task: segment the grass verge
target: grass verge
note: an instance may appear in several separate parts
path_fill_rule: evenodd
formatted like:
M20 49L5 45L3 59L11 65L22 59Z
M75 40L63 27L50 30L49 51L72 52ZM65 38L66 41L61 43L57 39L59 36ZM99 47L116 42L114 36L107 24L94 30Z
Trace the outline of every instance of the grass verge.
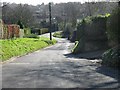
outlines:
M53 35L53 37L62 38L64 38L62 34L64 32L55 32Z
M54 40L50 41L49 38L43 37L39 37L41 38L36 39L38 38L34 39L36 38L20 38L12 40L0 40L0 45L1 43L0 48L1 48L0 51L1 56L0 59L2 62L7 60L11 58L11 57L24 55L31 52L41 49L48 46L52 45L56 43L56 40Z

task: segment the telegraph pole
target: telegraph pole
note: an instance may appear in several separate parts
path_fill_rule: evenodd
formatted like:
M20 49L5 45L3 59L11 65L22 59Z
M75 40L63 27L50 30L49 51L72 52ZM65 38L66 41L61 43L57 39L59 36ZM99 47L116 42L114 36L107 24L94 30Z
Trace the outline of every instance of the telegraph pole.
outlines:
M92 16L91 11L90 4L89 0L88 1L88 7L90 16Z
M118 1L118 7L120 7L120 1Z
M49 28L50 36L50 40L52 40L52 36L51 27L51 3L49 3L49 25L50 23Z

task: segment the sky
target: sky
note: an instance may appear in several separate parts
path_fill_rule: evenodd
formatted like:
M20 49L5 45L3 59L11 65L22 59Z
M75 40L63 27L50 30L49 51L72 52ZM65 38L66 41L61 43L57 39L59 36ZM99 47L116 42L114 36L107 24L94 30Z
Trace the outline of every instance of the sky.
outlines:
M20 4L18 3L26 4L30 4L35 5L43 3L48 4L46 3L52 2L56 3L65 2L70 2L68 1L73 2L81 2L82 3L86 1L87 0L0 0L0 1L5 2L15 3Z
M0 2L4 2L15 3L20 4L18 3L26 4L37 5L42 3L46 4L50 2L58 3L65 2L79 2L84 3L86 1L112 1L110 0L0 0ZM112 0L114 1L116 0Z
M19 3L25 4L29 4L34 5L43 4L41 3L48 4L50 2L58 3L65 2L79 2L83 3L87 1L113 1L113 2L118 0L0 0L0 2L5 2L14 3L21 4Z

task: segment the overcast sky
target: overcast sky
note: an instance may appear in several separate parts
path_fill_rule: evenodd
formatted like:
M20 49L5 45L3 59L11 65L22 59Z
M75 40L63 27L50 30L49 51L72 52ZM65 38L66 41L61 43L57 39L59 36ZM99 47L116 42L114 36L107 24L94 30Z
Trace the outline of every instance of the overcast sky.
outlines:
M0 0L2 2L6 2L15 3L20 4L18 3L28 4L37 5L38 4L45 3L46 4L50 2L58 3L63 2L79 2L84 3L86 1L111 1L109 0ZM113 1L114 1L115 0L113 0Z
M0 0L0 1L4 2L8 2L13 3L14 2L18 4L21 3L26 4L24 3L35 5L43 3L48 4L46 3L52 2L56 3L65 2L70 2L68 1L73 2L82 2L82 3L86 1L87 0Z

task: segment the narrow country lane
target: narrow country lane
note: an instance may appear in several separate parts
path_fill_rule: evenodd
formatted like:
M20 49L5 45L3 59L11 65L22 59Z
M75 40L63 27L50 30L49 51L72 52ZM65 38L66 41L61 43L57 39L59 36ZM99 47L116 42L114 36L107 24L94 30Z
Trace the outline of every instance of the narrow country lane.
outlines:
M108 68L102 67L99 65L93 63L86 59L80 59L69 55L70 51L70 47L74 44L72 42L71 44L68 40L64 39L56 39L59 40L58 43L52 46L46 48L24 56L20 57L15 60L8 63L2 65L2 87L5 88L118 88L116 89L120 88L119 85L119 72L116 70Z

